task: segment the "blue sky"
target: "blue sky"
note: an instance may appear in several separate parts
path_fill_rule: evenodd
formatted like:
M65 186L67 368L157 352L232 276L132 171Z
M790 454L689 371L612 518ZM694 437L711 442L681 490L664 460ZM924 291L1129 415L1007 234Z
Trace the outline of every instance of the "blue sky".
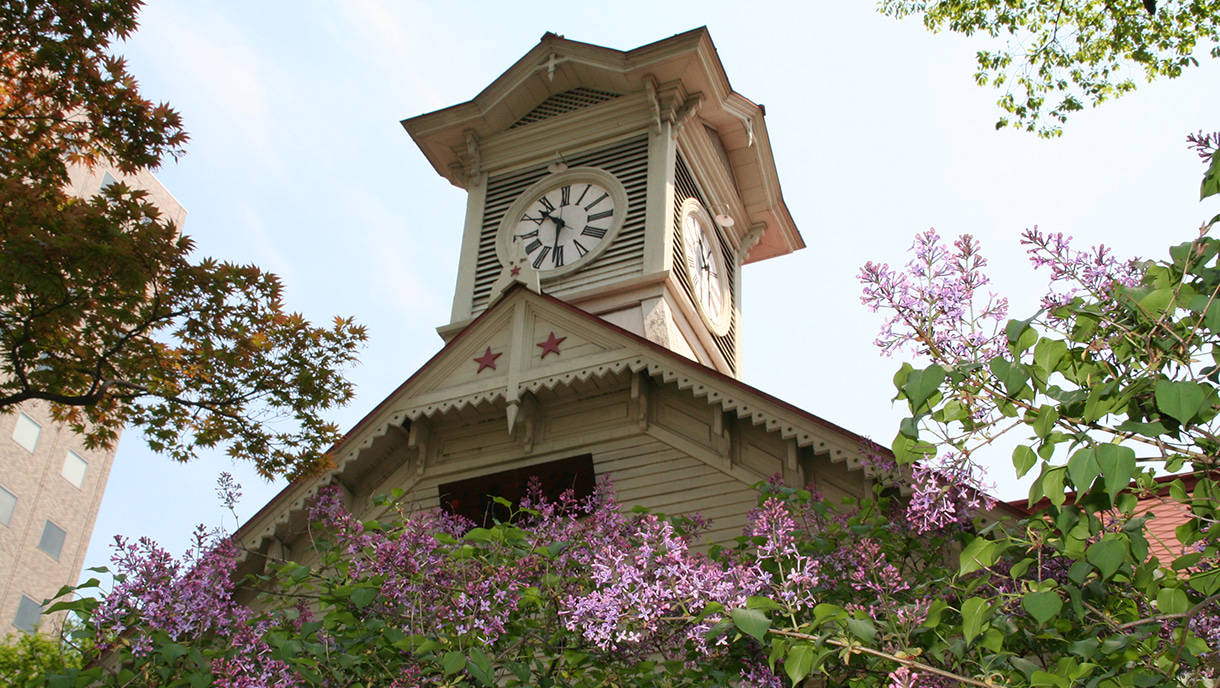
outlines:
M190 213L184 231L196 240L198 255L257 265L281 275L288 307L318 321L350 314L369 327L371 339L352 378L358 385L358 399L334 418L348 429L441 347L434 327L448 323L466 195L436 175L398 121L468 100L532 47L545 31L624 51L706 24L735 91L767 107L767 125L785 198L808 249L744 269L744 381L843 426L889 445L902 414L889 403L897 360L882 358L871 345L881 319L860 307L856 271L866 260L903 263L913 235L934 226L944 237L973 233L990 259L996 290L1012 299L1013 315L1031 315L1046 278L1029 268L1017 238L1029 227L1073 235L1081 247L1106 242L1120 256L1162 257L1169 245L1187 240L1218 207L1197 202L1201 163L1183 144L1186 133L1220 128L1220 63L1208 62L1179 79L1142 86L1134 95L1075 116L1057 141L994 128L997 92L973 85L974 55L982 40L926 32L918 20L897 21L875 14L870 3L688 2L433 2L377 0L296 3L153 0L143 13L140 31L121 47L146 97L178 108L192 137L187 156L157 174ZM135 430L123 437L85 565L106 564L113 535L150 536L181 553L195 524L235 526L214 495L215 479L229 470L246 486L238 514L248 518L279 489L217 452L182 466L150 453ZM1020 497L1005 451L996 453L991 476L1001 497Z

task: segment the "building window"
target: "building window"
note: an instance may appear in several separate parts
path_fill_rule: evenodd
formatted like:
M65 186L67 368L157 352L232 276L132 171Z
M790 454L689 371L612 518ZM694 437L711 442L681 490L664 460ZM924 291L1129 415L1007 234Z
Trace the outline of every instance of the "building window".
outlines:
M48 519L45 523L38 547L57 561L61 555L66 536L66 532Z
M516 505L526 493L530 478L538 477L544 496L550 501L556 501L566 490L571 490L576 499L582 499L592 494L595 482L592 454L578 456L443 484L438 487L441 506L450 513L468 518L478 526L487 527L498 521L509 521L510 513L507 508L494 502L493 497L501 497Z
M17 443L28 451L32 453L34 452L40 432L40 425L23 413L19 413L16 422L13 433L13 438Z
M82 487L84 482L88 466L88 462L73 451L69 450L66 457L61 473L68 481L78 488Z
M17 502L17 496L0 486L0 523L6 526L10 524Z
M27 633L33 633L37 629L42 611L41 606L31 598L22 594L13 623L17 628Z

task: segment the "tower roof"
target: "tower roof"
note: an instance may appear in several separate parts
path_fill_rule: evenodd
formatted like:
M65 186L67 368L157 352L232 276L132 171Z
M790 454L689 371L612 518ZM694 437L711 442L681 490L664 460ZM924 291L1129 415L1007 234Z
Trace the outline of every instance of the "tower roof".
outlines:
M470 101L401 121L438 173L462 189L483 169L522 163L532 155L531 165L550 159L557 152L544 144L540 134L549 129L547 107L540 116L536 108L555 96L566 93L589 94L588 100L574 104L591 114L610 104L597 102L602 95L646 97L655 125L666 122L680 125L693 114L716 131L722 143L748 216L739 220L734 230L741 234L760 229L761 241L750 250L748 262L786 254L805 246L783 199L761 106L733 91L707 30L701 27L626 52L575 41L547 32L537 45ZM577 147L614 134L606 129L619 123L605 123L577 129L564 147ZM563 115L563 107L551 112Z

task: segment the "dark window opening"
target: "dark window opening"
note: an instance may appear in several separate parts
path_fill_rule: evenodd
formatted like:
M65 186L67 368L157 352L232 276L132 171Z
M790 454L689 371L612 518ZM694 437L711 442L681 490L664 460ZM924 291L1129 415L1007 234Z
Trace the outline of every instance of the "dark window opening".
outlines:
M557 501L565 491L571 490L578 501L592 495L595 482L591 453L583 455L438 485L441 508L452 514L468 518L478 526L489 527L496 521L507 522L511 516L509 509L493 501L493 497L502 497L517 506L525 495L530 478L536 476L540 481L543 494L548 501Z

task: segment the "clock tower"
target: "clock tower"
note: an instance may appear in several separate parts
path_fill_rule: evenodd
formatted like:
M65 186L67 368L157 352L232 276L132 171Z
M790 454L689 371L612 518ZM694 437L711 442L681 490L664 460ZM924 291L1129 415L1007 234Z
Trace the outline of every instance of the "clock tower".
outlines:
M627 52L568 40L552 33L472 100L402 122L437 171L469 194L451 322L439 330L447 341L483 312L512 284L521 282L728 375L741 378L742 265L785 254L805 246L782 199L761 106L732 91L707 30L700 28Z
M388 507L373 505L373 495L399 493L407 508L444 508L482 523L501 517L495 497L515 502L533 477L549 490L587 496L596 480L613 480L620 502L674 515L698 513L712 521L707 541L726 544L740 535L757 500L754 484L779 474L789 485L815 485L829 498L863 498L870 493L871 470L862 457L865 439L741 381L742 266L804 247L781 194L761 107L732 91L706 29L698 29L625 52L544 35L539 44L469 102L406 120L405 127L438 173L469 193L451 322L439 329L446 343L437 354L382 401L330 451L335 466L328 474L296 480L237 533L249 553L240 573L258 573L267 561L309 546L307 506L323 485L338 485L358 519L383 518Z

